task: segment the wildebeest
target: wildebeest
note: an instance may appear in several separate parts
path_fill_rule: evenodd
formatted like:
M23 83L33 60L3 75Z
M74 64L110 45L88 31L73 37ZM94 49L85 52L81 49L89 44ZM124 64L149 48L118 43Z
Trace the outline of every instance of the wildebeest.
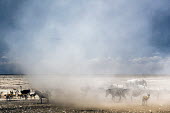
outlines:
M9 95L8 93L4 95L6 98L6 100L9 100L13 98L13 96L15 96L13 93L13 91L10 91Z
M20 86L21 90L20 93L21 91L21 95L25 97L26 100L28 98L28 94L30 94L30 89L26 90L22 90L22 86Z
M128 93L129 89L119 88L114 88L110 89L107 89L106 92L106 98L110 93L112 96L112 101L115 97L119 97L119 101L120 101L122 96L123 97L126 99L126 94Z
M6 96L6 100L9 100L13 98L13 95L11 94L7 94L3 96Z
M38 95L34 92L35 93L30 94L31 100L32 98L33 96L35 100L35 96Z

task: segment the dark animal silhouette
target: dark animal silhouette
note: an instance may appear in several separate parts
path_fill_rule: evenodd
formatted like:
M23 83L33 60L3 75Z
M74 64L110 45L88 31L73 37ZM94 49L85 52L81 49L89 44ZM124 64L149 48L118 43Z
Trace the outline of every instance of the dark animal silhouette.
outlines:
M7 94L3 96L6 96L6 100L10 100L14 97L12 96L16 96L13 94L13 91L10 91L10 94L7 93Z
M13 95L11 94L7 94L3 96L6 96L6 100L9 100L13 98Z
M28 90L23 90L22 89L21 94L29 94L30 93L30 89Z
M30 89L26 90L22 90L22 86L20 86L21 90L22 91L20 91L23 98L24 96L26 100L28 98L28 94L30 94Z
M32 94L30 94L31 100L33 96L35 100L35 96L38 94L34 93Z

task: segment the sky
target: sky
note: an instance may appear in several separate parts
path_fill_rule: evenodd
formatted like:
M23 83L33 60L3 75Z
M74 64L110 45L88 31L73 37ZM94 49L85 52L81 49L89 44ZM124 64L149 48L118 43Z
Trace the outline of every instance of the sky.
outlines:
M76 73L81 74L86 74L90 73L97 74L169 74L170 60L170 31L169 33L170 25L170 0L144 0L140 1L136 0L83 0L79 1L71 0L66 1L62 0L40 1L42 0L29 0L25 1L21 0L0 0L0 74L13 73L33 73L40 74L44 73L53 74L72 74Z

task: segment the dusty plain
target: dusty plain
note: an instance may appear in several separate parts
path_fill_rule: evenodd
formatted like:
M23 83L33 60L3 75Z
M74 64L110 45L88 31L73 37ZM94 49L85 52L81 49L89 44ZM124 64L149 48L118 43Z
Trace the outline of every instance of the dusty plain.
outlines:
M109 104L105 104L106 102L103 104L96 104L83 106L71 105L58 104L52 101L48 104L45 100L43 104L40 104L38 97L35 98L37 99L30 99L26 100L22 99L13 99L9 101L7 101L3 96L0 100L0 112L5 113L170 113L170 103L169 94L167 98L165 97L162 99L167 101L165 102L161 100L152 101L152 97L151 99L147 106L142 106L140 100L137 99L134 103L129 103L129 101L122 102L118 103L113 102L108 99ZM13 88L17 88L20 86L28 87L28 88L32 86L29 84L29 80L26 79L28 78L20 75L1 75L0 78L0 90L4 92L6 91L6 92L12 89ZM144 78L149 81L150 80L149 84L152 85L156 86L158 82L159 81L163 81L161 83L168 87L167 84L165 85L166 82L170 80L168 76L162 77L158 76L154 77L151 76L147 77L142 76L143 79ZM120 83L120 81L125 81L125 80L134 78L133 76L127 77L117 77L115 78L115 75L113 80L112 77L105 77L101 80L109 80L114 81L115 79L115 82ZM136 77L135 75L135 78L141 78L141 77Z

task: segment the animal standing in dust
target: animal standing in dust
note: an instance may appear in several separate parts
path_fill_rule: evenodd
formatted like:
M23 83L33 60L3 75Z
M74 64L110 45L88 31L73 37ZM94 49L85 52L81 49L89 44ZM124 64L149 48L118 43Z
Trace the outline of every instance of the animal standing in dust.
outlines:
M6 100L11 100L15 95L14 96L13 91L10 91L9 95L8 93L5 95L3 96L6 96Z
M14 88L13 91L14 89L14 93L17 98L18 96L19 90L18 90Z
M33 94L30 94L31 100L32 98L33 96L35 100L35 96L38 95L34 92Z
M7 94L3 96L6 96L6 100L10 100L14 97L13 96L12 94Z
M133 101L133 97L139 97L140 95L140 98L143 94L148 92L148 90L144 89L130 89L129 93L131 97L131 101Z
M30 94L30 89L26 90L22 90L22 86L20 86L21 91L19 92L21 92L21 96L19 97L25 97L25 101L28 97L28 94ZM18 96L19 96L19 95L18 94Z
M147 105L147 102L150 97L150 94L147 94L147 96L143 96L142 101L142 105Z
M111 89L107 89L106 92L106 98L110 93L112 96L112 100L115 100L115 96L116 98L118 95L119 99L119 103L121 99L123 96L126 100L126 96L125 95L130 91L128 89L120 88L113 88Z
M124 85L117 84L113 84L109 86L109 89L116 88L124 88Z
M39 96L39 97L42 105L42 99L45 98L47 99L47 102L49 102L49 94L40 92L41 91L35 90L35 94Z
M142 79L133 79L131 80L127 80L127 82L125 84L127 88L138 88L139 86L143 86L144 88L147 87L147 83L146 80Z

